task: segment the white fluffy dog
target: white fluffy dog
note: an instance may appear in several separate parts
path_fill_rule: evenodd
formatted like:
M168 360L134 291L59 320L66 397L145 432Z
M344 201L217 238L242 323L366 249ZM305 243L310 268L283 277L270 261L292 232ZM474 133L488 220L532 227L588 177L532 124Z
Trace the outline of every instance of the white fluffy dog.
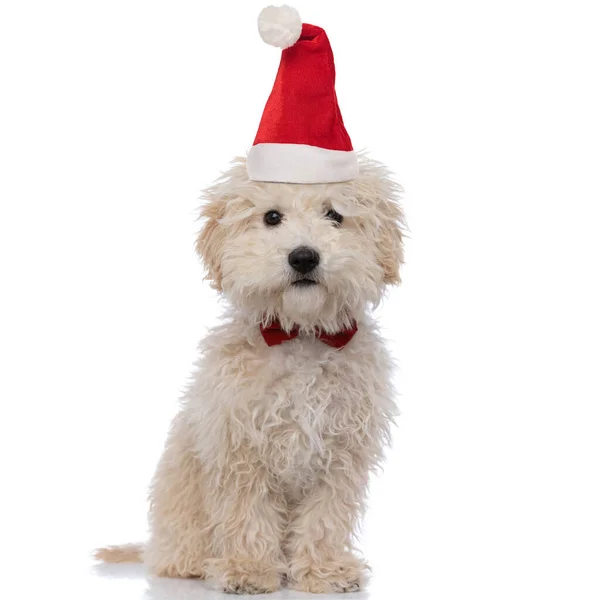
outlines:
M379 464L395 412L390 377L390 360L368 310L380 301L386 285L398 283L402 252L403 215L397 201L399 189L381 164L360 156L358 178L344 183L304 185L249 181L244 159L237 160L227 174L205 193L204 223L196 244L213 286L222 292L230 303L229 318L205 339L196 373L174 420L150 490L151 537L145 547L134 545L98 549L97 558L111 562L143 560L152 572L162 576L207 578L224 592L257 593L276 591L285 580L295 589L312 592L340 592L359 589L367 565L353 553L354 532L364 508L369 472ZM285 341L270 346L262 333L275 323ZM351 332L344 347L335 347L322 340L341 331Z

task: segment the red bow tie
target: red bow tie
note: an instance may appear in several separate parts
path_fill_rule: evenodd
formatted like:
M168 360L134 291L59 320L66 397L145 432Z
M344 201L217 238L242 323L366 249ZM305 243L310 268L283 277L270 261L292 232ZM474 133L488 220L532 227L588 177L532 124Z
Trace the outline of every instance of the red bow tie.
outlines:
M263 337L268 346L274 346L293 339L297 337L299 332L299 327L294 327L289 333L282 329L279 321L274 321L266 327L261 324L260 330ZM335 348L343 348L352 338L357 331L357 326L355 322L352 327L334 334L330 334L317 330L316 337L326 344Z

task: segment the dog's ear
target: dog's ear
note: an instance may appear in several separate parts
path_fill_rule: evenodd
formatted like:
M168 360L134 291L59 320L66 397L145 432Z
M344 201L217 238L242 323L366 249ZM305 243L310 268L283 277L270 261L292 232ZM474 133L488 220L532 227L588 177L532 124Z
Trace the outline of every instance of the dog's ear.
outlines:
M376 250L376 256L383 271L383 280L385 284L397 284L401 283L400 274L400 267L403 262L403 233L406 229L404 215L399 202L402 189L393 179L391 174L385 166L378 162L363 156L361 157L359 177L353 182L353 194L364 215L363 224L365 232L374 243Z
M200 218L204 221L196 241L196 250L203 262L206 270L206 279L210 281L210 286L221 292L222 286L222 280L221 261L222 247L225 235L223 228L220 222L225 213L226 203L222 196L212 193L215 190L207 190L205 196L206 202L202 207L200 213Z
M392 197L381 197L378 203L379 230L377 238L377 256L379 263L384 271L384 284L398 284L401 282L400 273L400 267L403 263L403 239L404 217L401 209L396 200Z

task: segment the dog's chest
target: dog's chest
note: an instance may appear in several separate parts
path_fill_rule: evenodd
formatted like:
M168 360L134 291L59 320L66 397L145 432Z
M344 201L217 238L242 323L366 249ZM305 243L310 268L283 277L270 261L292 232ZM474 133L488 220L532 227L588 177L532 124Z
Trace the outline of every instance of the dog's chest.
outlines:
M263 459L272 473L291 485L299 484L329 461L337 440L348 433L344 430L352 426L347 417L349 407L357 400L357 388L353 381L353 375L343 350L334 352L318 340L294 340L271 349L261 368L263 386L262 395L255 408L260 415L256 422L260 423L260 429L256 432Z

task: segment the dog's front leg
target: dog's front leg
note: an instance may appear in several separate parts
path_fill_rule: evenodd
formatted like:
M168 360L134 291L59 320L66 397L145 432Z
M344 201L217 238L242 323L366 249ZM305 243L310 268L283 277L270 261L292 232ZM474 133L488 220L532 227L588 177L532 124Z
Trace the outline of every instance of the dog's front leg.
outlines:
M286 553L289 558L290 585L297 590L320 593L355 591L361 587L367 568L366 564L352 553L352 537L363 506L367 480L365 473L360 470L349 452L344 451L322 473L318 483L305 496L293 510L285 544Z
M281 548L285 524L284 520L286 507L283 496L273 489L273 484L263 464L253 459L251 451L240 450L223 457L219 461L222 466L216 473L206 497L206 506L210 522L210 553L213 557L206 562L207 575L223 591L231 593L259 593L272 592L279 589L286 566Z

